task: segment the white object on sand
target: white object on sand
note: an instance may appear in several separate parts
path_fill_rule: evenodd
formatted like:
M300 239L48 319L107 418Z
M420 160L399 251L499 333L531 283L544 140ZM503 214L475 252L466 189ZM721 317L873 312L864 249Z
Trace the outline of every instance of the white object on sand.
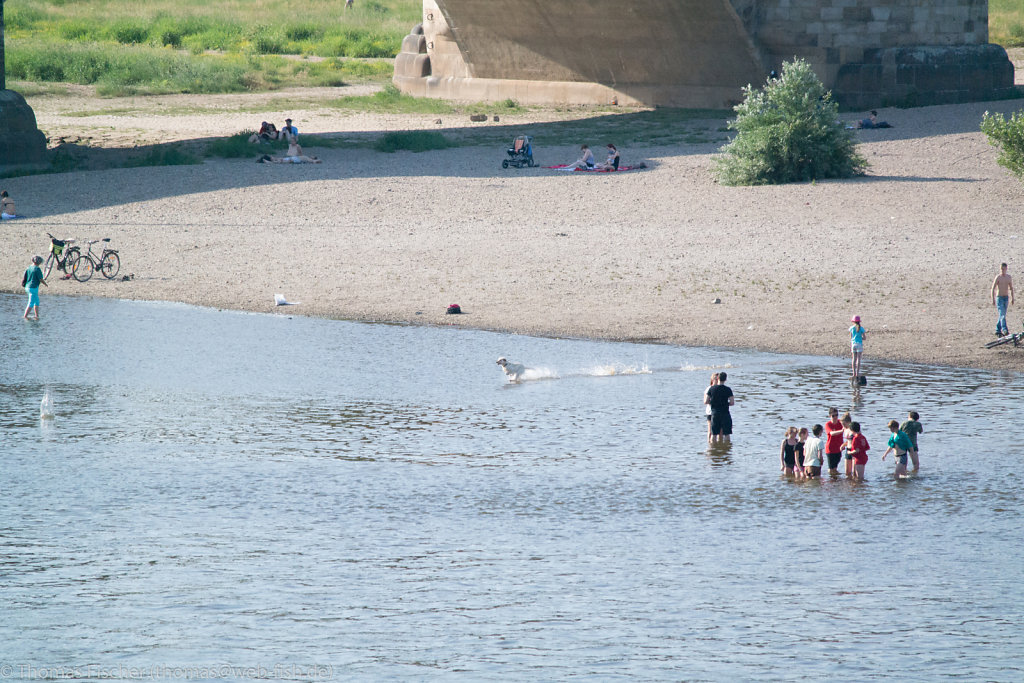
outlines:
M283 294L277 293L279 294L275 294L275 305L279 306L298 305L300 302L288 302Z

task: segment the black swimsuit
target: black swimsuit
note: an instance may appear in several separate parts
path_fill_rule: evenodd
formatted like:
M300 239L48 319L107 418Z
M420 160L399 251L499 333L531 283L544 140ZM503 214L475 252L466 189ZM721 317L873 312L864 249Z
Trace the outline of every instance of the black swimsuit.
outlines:
M791 445L787 442L783 444L783 460L785 467L792 469L795 467L795 445Z

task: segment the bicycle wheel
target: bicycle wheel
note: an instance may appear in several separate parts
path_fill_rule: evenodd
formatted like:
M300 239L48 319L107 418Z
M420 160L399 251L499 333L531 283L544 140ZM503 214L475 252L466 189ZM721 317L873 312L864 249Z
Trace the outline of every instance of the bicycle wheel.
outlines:
M54 255L51 251L47 258L43 267L43 279L45 280L49 275L53 267L55 259Z
M119 255L115 252L111 251L104 255L100 262L100 271L103 276L108 279L113 279L118 274L120 266Z
M1016 340L1015 339L1016 335L1008 335L1010 336L1005 336L985 344L985 348L993 348Z
M87 256L79 256L73 264L71 271L75 279L81 282L85 282L92 278L94 270L94 265L91 259Z
M81 255L78 247L70 247L65 253L65 257L61 269L65 271L67 274L71 274L74 263Z

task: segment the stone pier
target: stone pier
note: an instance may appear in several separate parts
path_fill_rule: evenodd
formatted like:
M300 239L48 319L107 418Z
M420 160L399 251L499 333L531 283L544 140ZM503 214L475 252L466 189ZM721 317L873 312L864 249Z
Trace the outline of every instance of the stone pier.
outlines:
M743 85L760 83L784 61L799 57L807 60L842 105L854 108L945 103L1006 97L1013 93L1013 67L1001 46L988 44L988 0L630 0L423 0L423 21L407 36L395 63L394 83L410 94L452 99L493 101L510 98L522 103L633 104L722 108L739 102Z

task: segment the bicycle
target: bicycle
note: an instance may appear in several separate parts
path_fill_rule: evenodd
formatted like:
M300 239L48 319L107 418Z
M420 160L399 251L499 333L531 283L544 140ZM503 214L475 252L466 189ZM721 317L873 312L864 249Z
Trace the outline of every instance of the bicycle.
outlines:
M106 279L113 279L120 270L120 261L117 251L105 247L99 256L93 253L92 245L100 241L110 243L110 238L103 238L99 240L91 240L87 242L88 248L86 254L81 254L72 267L72 273L78 282L86 282L91 278L95 270L99 270Z
M71 275L74 264L80 256L80 250L77 246L68 248L65 252L65 246L72 244L76 240L72 239L61 240L56 238L51 234L47 233L50 238L51 244L48 256L43 267L43 279L45 280L50 274L55 264L60 271L66 272L68 277Z
M993 348L1008 343L1012 342L1015 347L1019 347L1024 341L1024 333L1017 333L1015 334L1006 335L985 344L985 348Z

